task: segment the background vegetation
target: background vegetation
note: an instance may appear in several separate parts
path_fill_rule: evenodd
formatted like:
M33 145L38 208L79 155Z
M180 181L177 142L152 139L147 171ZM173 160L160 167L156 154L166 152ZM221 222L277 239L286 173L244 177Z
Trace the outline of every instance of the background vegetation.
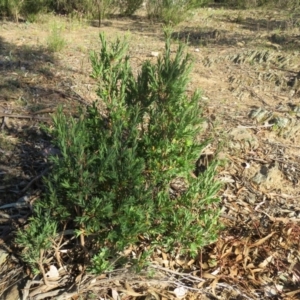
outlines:
M146 8L148 19L157 19L168 23L170 22L176 24L185 19L190 11L194 8L201 7L213 4L217 4L234 8L251 8L261 6L277 6L294 9L299 6L299 0L290 0L286 1L280 0L195 0L108 0L0 0L0 14L4 17L14 18L17 22L21 18L27 20L34 20L33 16L40 13L53 12L57 14L63 14L74 15L81 18L92 19L99 19L99 27L103 19L115 13L129 16L135 13L143 4Z

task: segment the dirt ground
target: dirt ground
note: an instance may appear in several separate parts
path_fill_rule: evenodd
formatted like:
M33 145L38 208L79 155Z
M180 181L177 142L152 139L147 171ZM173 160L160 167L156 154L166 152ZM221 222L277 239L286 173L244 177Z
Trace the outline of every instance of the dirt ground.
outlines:
M300 188L299 184L300 164L300 13L281 10L228 10L220 8L208 8L195 11L189 20L175 27L173 35L175 51L179 41L187 43L187 51L194 56L194 67L188 92L198 88L202 90L205 135L213 139L201 157L201 163L208 164L211 156L217 156L226 162L219 168L218 177L224 184L220 197L222 210L220 221L226 225L224 231L216 243L203 249L203 254L197 265L201 270L200 274L196 272L196 263L187 263L189 270L205 281L197 281L197 289L190 291L185 298L212 299L300 299L300 273ZM38 128L41 121L51 126L50 116L61 103L67 111L75 111L77 106L96 100L96 83L91 77L90 51L100 49L99 32L104 32L109 40L125 36L129 39L131 61L137 73L142 61L147 59L156 60L152 52L162 53L164 47L163 24L149 22L142 11L133 18L113 18L104 22L102 27L98 28L81 20L50 16L41 16L36 23L14 23L7 21L0 21L0 229L1 235L0 246L8 253L12 253L11 246L5 244L10 238L14 228L21 226L30 212L16 207L17 201L23 205L38 198L42 185L40 179L47 165L46 155L51 149L50 139ZM54 25L61 28L61 35L67 42L62 51L54 53L48 50L49 36ZM16 281L19 277L16 271L23 269L16 263L15 272L10 274ZM217 149L221 144L221 150L216 154Z

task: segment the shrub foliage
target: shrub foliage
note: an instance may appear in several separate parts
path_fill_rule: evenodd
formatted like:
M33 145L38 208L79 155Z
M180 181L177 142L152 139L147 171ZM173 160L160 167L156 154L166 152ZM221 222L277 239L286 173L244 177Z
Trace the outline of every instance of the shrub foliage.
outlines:
M102 19L108 14L118 9L122 12L131 15L141 6L142 0L68 0L0 0L0 15L8 17L12 17L16 18L19 14L26 18L41 12L54 12L58 14L71 14L69 15L78 14L83 16L86 18L93 18Z
M147 14L149 19L158 19L163 21L168 24L170 23L177 24L183 21L187 18L190 11L195 8L200 7L207 5L213 1L210 0L146 0L145 2Z
M144 3L145 5L148 17L150 20L157 19L169 23L176 24L186 19L192 10L198 7L207 6L214 2L223 5L236 8L252 8L260 6L275 6L287 8L294 10L299 9L299 0L214 0L127 0L0 0L0 16L12 17L17 21L20 16L30 21L36 19L33 17L39 13L52 12L59 14L64 14L77 15L86 19L97 19L100 26L103 19L116 12L129 16L134 14Z
M193 175L194 165L206 142L197 142L196 137L201 129L201 118L200 95L197 90L191 97L187 95L186 90L192 65L191 57L184 52L184 46L180 45L176 53L172 56L170 45L170 32L166 32L166 41L164 54L158 58L156 64L145 60L137 76L133 74L129 58L126 54L127 42L119 40L109 45L101 33L100 37L102 46L100 53L92 52L91 59L93 70L92 76L98 81L98 95L106 107L101 111L96 102L85 111L81 111L78 118L68 117L60 110L54 118L54 127L50 132L56 145L61 150L61 155L52 157L52 169L47 181L47 194L35 205L35 212L32 222L26 230L18 233L18 243L26 247L23 252L25 260L30 263L41 258L30 247L51 246L42 240L54 239L52 228L73 228L80 238L82 247L89 247L87 241L94 240L92 248L101 251L91 260L101 265L95 268L99 271L109 266L102 261L105 253L119 253L131 244L137 245L142 241L147 244L150 251L156 247L162 247L168 251L176 248L183 253L196 254L199 248L215 240L218 230L218 211L214 206L219 200L216 196L220 186L214 179L215 164L197 178ZM170 182L175 178L180 178L185 185L184 191L173 197L170 196ZM39 223L44 214L48 224L44 230ZM31 243L34 234L39 244Z

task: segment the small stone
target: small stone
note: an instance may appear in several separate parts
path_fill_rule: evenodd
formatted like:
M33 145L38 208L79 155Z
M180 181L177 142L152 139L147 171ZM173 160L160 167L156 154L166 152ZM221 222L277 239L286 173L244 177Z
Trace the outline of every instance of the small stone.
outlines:
M276 116L274 117L268 121L269 124L273 124L277 126L279 128L284 128L288 126L291 122L291 120L290 119L285 117Z
M153 57L158 57L159 56L159 52L151 52L150 56Z
M0 249L0 270L1 268L1 264L2 266L5 262L7 258L8 254L4 249Z
M178 299L185 297L187 293L187 290L183 287L179 287L174 289L174 293Z
M253 178L252 177L251 181L258 185L267 180L268 172L268 168L266 166L262 166L259 172L257 172Z
M259 107L252 110L251 111L248 116L250 117L248 118L254 119L258 122L260 123L268 119L272 114L273 113L263 108Z
M259 142L257 138L251 131L246 128L234 128L229 132L229 136L231 137L229 144L230 147L236 149L248 148L257 149L259 146Z

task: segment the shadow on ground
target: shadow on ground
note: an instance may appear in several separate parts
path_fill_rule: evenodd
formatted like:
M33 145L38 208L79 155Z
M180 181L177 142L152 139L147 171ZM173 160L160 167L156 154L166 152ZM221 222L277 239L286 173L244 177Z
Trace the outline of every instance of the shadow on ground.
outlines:
M217 17L220 23L238 24L242 30L246 30L253 33L245 35L242 31L232 30L226 28L222 28L205 26L201 23L197 26L187 26L174 32L172 37L176 40L183 42L187 42L191 45L196 47L205 46L235 46L240 43L246 45L253 42L257 43L263 47L271 47L273 50L277 45L281 50L288 51L293 51L299 49L299 35L295 34L300 26L299 16L295 15L278 20L272 15L258 18L244 17L239 15L239 10L235 10L237 14ZM113 27L121 31L126 31L133 32L142 36L154 36L157 38L159 35L160 40L164 41L163 31L162 28L164 24L156 21L151 22L146 16L134 16L130 17L118 18L103 22L102 27ZM98 26L98 22L94 20L91 25ZM260 41L257 36L264 36ZM275 44L270 46L270 43Z
M51 145L50 137L39 128L42 122L46 127L51 125L51 117L50 113L55 112L59 105L76 109L71 92L72 80L59 75L64 71L55 58L54 54L41 47L18 46L7 41L0 37L0 158L0 206L15 203L20 200L34 201L43 189L42 175L45 175L48 167L47 157L47 150ZM15 206L0 209L0 237L4 240L10 236L13 228L17 228L26 218L30 212L30 204L25 209Z
M220 21L229 23L234 24L239 24L240 28L251 32L257 36L263 36L267 41L279 46L281 50L288 51L293 51L299 49L299 33L300 23L299 16L295 14L291 16L281 19L276 20L276 19L272 13L268 18L268 14L265 18L238 17L240 16L232 17L224 17L220 19Z

